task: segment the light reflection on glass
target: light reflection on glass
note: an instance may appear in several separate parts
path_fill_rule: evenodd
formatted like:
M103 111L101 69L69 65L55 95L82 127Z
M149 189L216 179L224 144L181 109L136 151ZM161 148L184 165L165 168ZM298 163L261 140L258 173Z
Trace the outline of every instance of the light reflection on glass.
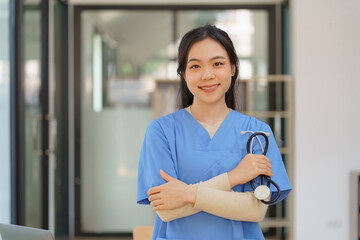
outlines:
M7 86L9 83L10 82L9 77L10 76L9 71L10 69L9 62L4 60L0 60L0 86Z
M25 101L27 105L36 106L39 104L39 92L41 84L40 64L41 64L39 60L33 59L35 60L28 60L24 63L25 73L24 72L25 78Z
M103 94L103 88L102 84L103 80L103 63L102 40L100 35L96 34L93 38L93 100L93 109L95 112L99 112L102 110L103 104L103 97L102 92Z
M249 10L236 10L232 11L228 11L231 13L226 15L229 17L226 20L223 16L225 15L222 13L219 14L217 20L214 24L228 33L233 42L235 48L239 57L248 57L252 55L254 46L253 36L255 29L253 18L253 12Z
M239 78L242 79L249 79L253 77L253 63L249 60L240 60L239 63Z

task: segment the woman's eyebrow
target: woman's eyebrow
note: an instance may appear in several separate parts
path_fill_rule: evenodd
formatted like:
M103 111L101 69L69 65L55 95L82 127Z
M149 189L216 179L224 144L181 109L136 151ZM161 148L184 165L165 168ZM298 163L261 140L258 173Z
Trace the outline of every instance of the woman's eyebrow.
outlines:
M225 57L221 56L215 56L213 57L209 60L222 59L227 59ZM200 60L196 58L192 58L188 60L188 63L194 61L198 61L199 63Z
M223 56L214 56L216 57L212 57L211 60L220 59L227 59Z
M196 58L193 58L189 59L187 63L189 63L193 61L200 61L200 60Z

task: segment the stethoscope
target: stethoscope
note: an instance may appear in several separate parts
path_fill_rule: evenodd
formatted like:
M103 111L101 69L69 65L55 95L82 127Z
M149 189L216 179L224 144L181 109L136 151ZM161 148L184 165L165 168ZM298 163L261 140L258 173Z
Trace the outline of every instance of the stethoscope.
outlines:
M254 194L257 199L266 204L271 204L275 202L279 199L280 195L280 189L278 185L269 177L264 175L260 175L261 177L261 183L262 184L257 187L255 187L254 183L254 179L250 181L250 184L253 190L254 190ZM269 143L268 135L269 137L271 133L268 133L260 131L256 132L248 131L242 131L241 134L243 135L247 133L252 133L247 142L247 152L248 154L252 153L253 140L254 140L255 136L260 145L262 152L262 153L265 157L268 149ZM270 188L270 184L272 184L277 189L277 193L276 197L272 200L267 201L265 200L271 193ZM265 148L263 148L262 144L259 138L259 136L263 136L265 139ZM267 185L264 185L264 179L268 180L267 181Z

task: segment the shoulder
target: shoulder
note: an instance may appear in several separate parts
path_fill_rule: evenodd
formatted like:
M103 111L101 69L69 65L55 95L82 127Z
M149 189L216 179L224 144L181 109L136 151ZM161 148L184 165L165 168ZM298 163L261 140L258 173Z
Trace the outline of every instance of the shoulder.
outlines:
M244 114L240 112L233 110L235 122L236 122L239 127L240 125L242 129L244 129L254 131L267 131L271 130L271 129L268 124L254 117L247 115Z
M180 110L175 112L158 118L152 121L149 125L147 131L151 131L149 132L156 131L160 131L164 133L168 132L173 130L178 122L181 122L181 117L182 119L184 112L182 112L187 110L182 109Z

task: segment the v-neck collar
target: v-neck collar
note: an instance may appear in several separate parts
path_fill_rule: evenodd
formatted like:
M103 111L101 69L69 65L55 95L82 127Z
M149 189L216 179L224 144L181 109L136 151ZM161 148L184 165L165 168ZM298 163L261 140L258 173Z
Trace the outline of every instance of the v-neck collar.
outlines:
M231 110L224 119L213 136L212 139L210 136L208 132L205 128L199 121L194 118L192 114L185 109L181 109L184 113L184 115L188 120L188 121L193 124L189 124L194 132L198 133L203 140L206 146L208 146L212 145L212 142L216 142L216 140L223 130L222 130L229 120L234 111L235 110Z

